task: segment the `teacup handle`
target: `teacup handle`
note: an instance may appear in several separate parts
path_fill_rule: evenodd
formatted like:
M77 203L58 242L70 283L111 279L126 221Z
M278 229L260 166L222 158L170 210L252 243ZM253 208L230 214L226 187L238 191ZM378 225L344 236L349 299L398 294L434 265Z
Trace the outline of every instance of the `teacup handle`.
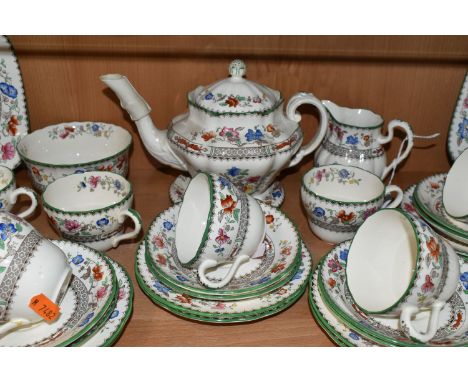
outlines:
M25 211L22 212L16 215L20 218L25 218L29 216L33 213L36 208L38 204L37 195L33 190L27 187L20 187L11 192L11 193L9 197L9 201L12 205L16 203L18 196L22 194L27 195L31 200L31 204L29 208Z
M112 239L112 245L114 248L117 247L120 241L136 237L141 230L142 226L142 222L140 214L136 210L129 208L128 210L122 211L118 217L118 222L123 223L126 217L130 217L134 223L134 230L130 232L118 235Z
M250 258L248 255L241 255L237 256L228 273L221 281L217 282L210 281L206 276L206 270L210 268L214 267L218 265L218 261L211 259L206 259L199 265L198 270L198 275L201 282L208 287L213 289L220 288L226 285L231 281L240 265L246 261Z
M422 342L427 342L431 340L436 333L438 326L439 316L442 309L446 302L436 300L433 304L431 308L431 313L429 321L429 325L426 333L421 333L414 328L411 321L411 317L419 311L418 307L412 305L408 305L403 308L400 317L400 327L411 337Z
M386 204L385 208L395 208L399 206L402 201L403 197L403 192L400 187L399 187L395 185L389 185L385 187L385 194L387 195L393 193L391 192L395 192L396 194L395 198L387 205Z
M0 337L7 333L13 329L26 325L30 323L28 320L22 319L13 319L1 325L0 326Z
M308 144L304 145L295 155L290 162L288 167L296 166L304 157L314 151L319 146L326 134L328 123L328 116L325 108L322 104L320 100L315 97L312 93L303 92L299 92L292 97L288 103L286 109L286 114L289 119L299 123L301 119L301 115L297 111L298 107L304 104L311 104L319 110L320 116L320 125L318 131Z
M394 129L398 127L405 131L407 138L407 143L405 151L397 156L389 165L385 167L382 174L381 179L383 179L395 168L408 156L410 152L413 147L414 135L413 131L411 127L407 122L395 119L389 122L387 129L388 129L388 136L381 136L377 138L378 143L382 145L388 143L393 139L394 135ZM404 143L402 141L402 146Z

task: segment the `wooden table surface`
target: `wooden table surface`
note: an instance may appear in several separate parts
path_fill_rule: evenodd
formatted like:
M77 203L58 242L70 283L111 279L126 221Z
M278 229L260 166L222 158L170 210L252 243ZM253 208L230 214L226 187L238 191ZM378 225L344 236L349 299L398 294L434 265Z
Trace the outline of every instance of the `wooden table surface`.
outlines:
M132 279L135 291L133 313L116 346L334 346L332 342L316 323L310 311L306 292L293 306L276 315L256 322L240 324L215 324L201 323L178 317L154 304L141 290L136 282L134 274L134 261L135 251L143 235L141 233L137 240L122 244L117 248L108 251L108 256L117 261L127 269ZM135 208L141 213L145 231L155 216L171 205L168 194L169 186L178 173L170 170L163 171L152 168L131 170L129 178L134 187L135 197ZM286 198L282 208L297 224L305 242L313 255L313 265L317 264L318 260L333 247L320 240L310 231L300 200L300 178L311 166L301 166L296 170L285 170L280 177L286 193ZM42 209L38 209L36 214L28 220L45 236L54 239L59 237L47 222L46 215ZM394 183L403 188L430 174L422 172L403 172L396 175ZM25 168L20 168L16 172L18 186L31 185ZM13 212L25 207L25 200L21 199Z

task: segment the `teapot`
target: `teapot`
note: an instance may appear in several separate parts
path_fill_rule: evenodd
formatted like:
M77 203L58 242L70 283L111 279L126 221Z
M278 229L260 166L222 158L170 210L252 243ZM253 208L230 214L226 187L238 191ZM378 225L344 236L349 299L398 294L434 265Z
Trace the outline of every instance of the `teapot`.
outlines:
M289 100L284 113L283 108L284 101L280 92L244 78L246 71L246 66L242 60L233 60L229 67L230 76L207 86L199 86L188 94L188 112L173 118L166 131L156 128L150 117L151 108L134 88L125 76L118 74L103 75L99 78L114 91L124 108L135 123L144 145L151 155L162 163L195 176L200 171L218 174L227 178L238 187L249 194L259 195L265 192L283 168L294 166L319 146L327 131L328 117L324 106L312 93L298 92ZM320 124L317 132L310 142L302 146L303 134L299 124L301 116L296 109L303 104L311 104L317 108L320 114Z

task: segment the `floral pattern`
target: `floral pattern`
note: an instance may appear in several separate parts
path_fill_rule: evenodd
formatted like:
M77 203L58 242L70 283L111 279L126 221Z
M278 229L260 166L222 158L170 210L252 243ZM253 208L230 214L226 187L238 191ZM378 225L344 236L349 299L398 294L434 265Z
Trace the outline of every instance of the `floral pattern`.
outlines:
M211 110L215 106L221 106L221 108L225 108L229 110L227 111L242 109L249 109L256 105L269 104L269 100L265 94L258 96L248 96L229 94L217 93L213 94L210 90L206 90L199 95L200 101L200 106L205 107Z
M448 152L451 160L455 161L460 154L466 149L468 148L468 72L462 85L452 118L447 139Z
M113 126L111 125L95 123L96 122L89 122L87 123L79 124L75 126L66 126L60 125L55 127L48 132L49 138L54 139L75 139L76 137L88 134L98 137L109 138L113 131Z
M374 147L377 143L376 134L380 133L380 129L368 130L370 129L363 129L355 127L346 127L338 123L330 118L327 136L326 138L335 144L345 146L351 149L360 149L362 150Z
M345 185L359 185L362 179L357 177L354 172L349 170L345 168L333 167L322 168L318 167L319 168L314 169L311 174L308 178L306 185L318 185L322 182L331 183L335 183Z
M120 197L126 196L130 190L118 179L114 177L106 175L96 175L88 176L84 175L82 179L78 183L77 188L78 192L83 191L94 192L97 190L110 191L114 194Z

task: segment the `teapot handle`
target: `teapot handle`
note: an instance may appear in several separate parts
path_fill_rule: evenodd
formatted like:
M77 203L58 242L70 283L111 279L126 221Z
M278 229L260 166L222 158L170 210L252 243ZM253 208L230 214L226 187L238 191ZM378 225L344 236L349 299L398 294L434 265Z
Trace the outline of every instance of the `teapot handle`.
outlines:
M314 151L319 146L326 134L328 123L328 118L326 110L319 99L316 98L312 93L304 92L299 92L292 97L288 103L286 110L287 118L295 122L299 123L301 119L301 115L296 111L298 107L304 104L311 104L319 110L320 114L320 123L319 130L311 140L310 142L300 148L300 149L291 160L288 167L296 166L304 157Z
M388 143L393 139L394 135L394 128L398 127L405 131L407 140L407 145L405 150L402 154L400 152L402 148L401 146L397 156L389 165L385 167L382 174L381 179L383 179L406 158L409 154L413 146L414 136L413 131L411 127L407 122L395 119L389 122L387 129L388 129L388 136L381 136L377 139L378 143L382 145ZM403 140L402 145L405 144Z

